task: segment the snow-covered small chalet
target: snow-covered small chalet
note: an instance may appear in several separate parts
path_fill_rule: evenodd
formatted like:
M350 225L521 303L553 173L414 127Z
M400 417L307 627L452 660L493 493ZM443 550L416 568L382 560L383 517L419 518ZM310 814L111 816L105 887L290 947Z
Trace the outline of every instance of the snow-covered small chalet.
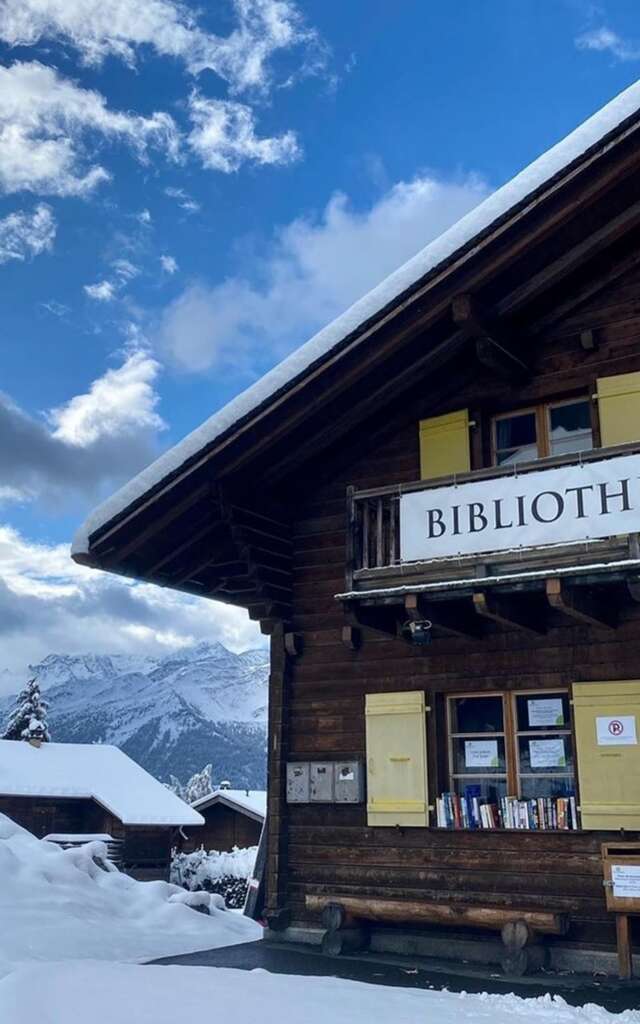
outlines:
M202 846L207 850L230 851L235 847L243 848L256 846L259 841L266 814L266 792L220 788L193 802L192 806L204 819L204 826L200 828L187 828L182 831L189 837L182 847L187 852Z
M81 841L83 837L107 837L121 867L134 877L144 880L168 878L171 849L181 826L199 827L203 822L202 816L159 782L117 747L102 744L44 743L39 746L23 741L0 740L0 810L39 838L49 837L63 843Z

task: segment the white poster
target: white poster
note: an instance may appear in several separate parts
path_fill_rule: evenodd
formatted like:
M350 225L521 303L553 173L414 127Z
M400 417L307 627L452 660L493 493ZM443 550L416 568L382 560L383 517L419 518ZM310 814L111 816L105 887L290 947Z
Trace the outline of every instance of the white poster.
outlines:
M612 865L611 872L611 876L613 884L613 893L614 897L623 898L635 898L640 899L640 866L626 865Z
M561 698L544 698L540 699L527 699L528 715L528 723L530 728L549 726L564 726L564 722L563 703Z
M467 740L465 743L465 767L498 767L499 763L498 756L498 744L497 740Z
M640 508L640 455L632 454L592 462L474 481L406 493L400 496L400 541L402 561L430 560L454 555L490 552L605 537L637 531Z
M530 764L532 768L549 768L566 767L565 747L563 738L554 738L552 739L537 739L529 741Z
M636 720L634 715L622 715L618 716L596 716L596 733L598 746L621 745L637 745Z

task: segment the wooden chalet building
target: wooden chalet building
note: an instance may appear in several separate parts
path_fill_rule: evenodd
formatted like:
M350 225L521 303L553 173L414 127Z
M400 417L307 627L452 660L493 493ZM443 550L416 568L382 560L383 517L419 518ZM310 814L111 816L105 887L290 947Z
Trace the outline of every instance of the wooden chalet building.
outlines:
M117 747L105 744L43 743L0 739L0 811L40 839L46 838L67 847L99 838L107 843L110 858L123 870L139 880L169 880L171 851L184 825L195 829L204 823L201 815L169 790Z
M237 790L221 787L211 793L195 801L192 806L204 820L204 825L193 828L186 828L181 831L187 838L180 843L182 852L191 852L202 847L206 850L229 852L235 847L242 849L258 845L264 823L266 810L266 793L261 791Z
M328 927L332 949L355 943L363 921L374 948L498 958L502 928L508 968L522 971L540 947L521 946L543 932L552 967L615 967L616 921L603 880L602 845L640 840L640 387L640 82L627 90L446 232L323 331L95 511L76 537L73 556L80 563L243 607L271 638L266 915L273 931L313 941Z

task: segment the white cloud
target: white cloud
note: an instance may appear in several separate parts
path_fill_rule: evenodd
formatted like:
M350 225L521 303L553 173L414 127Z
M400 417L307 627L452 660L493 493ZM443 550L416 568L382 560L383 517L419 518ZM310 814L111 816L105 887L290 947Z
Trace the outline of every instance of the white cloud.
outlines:
M609 52L617 59L624 62L640 60L640 44L624 38L606 26L584 32L575 39L575 44L578 49L599 52Z
M235 22L229 36L221 37L202 27L197 12L178 0L70 0L4 0L0 9L0 37L11 46L34 45L45 38L57 39L74 47L86 64L99 65L107 56L114 56L133 66L145 48L152 48L158 56L180 58L194 75L208 68L227 81L233 90L266 89L272 80L268 62L276 52L299 47L303 48L303 70L316 71L323 65L325 53L316 33L306 27L293 0L232 0Z
M176 199L180 208L189 213L194 213L200 210L200 204L193 199L184 189L175 187L167 187L164 191L168 197Z
M145 208L138 213L136 218L141 225L150 225L152 222L152 218L149 210Z
M170 255L161 255L160 260L162 268L167 274L173 275L178 269L178 264L174 257Z
M115 297L115 288L112 282L105 280L89 285L84 285L84 290L88 297L94 300L102 302L107 302L112 301Z
M49 545L33 542L8 525L0 525L0 665L19 673L51 652L164 654L168 645L178 647L204 640L219 640L231 649L242 650L262 643L258 627L243 610L145 584L137 584L76 565L71 561L68 544ZM9 693L16 689L15 684L0 671L0 683Z
M13 260L23 261L30 257L36 256L52 248L56 233L56 222L50 207L40 203L31 213L17 211L0 220L0 264Z
M138 276L141 272L139 267L135 265L129 260L125 258L119 258L112 261L111 266L120 282L125 283Z
M49 412L49 419L54 428L53 437L70 445L84 448L105 437L115 437L135 431L158 431L166 426L156 410L159 399L154 389L154 384L160 370L160 364L143 350L129 355L120 367L108 370L104 375L93 382L87 392L73 397L69 402Z
M111 110L100 93L82 88L59 75L56 70L37 62L17 62L9 67L0 67L0 192L9 193L22 190L59 195L86 196L110 176L104 167L90 161L86 147L90 138L125 143L142 162L146 159L150 147L156 147L172 159L178 158L179 136L173 119L167 113L157 112L148 117Z
M206 98L193 90L189 100L190 117L194 126L187 138L188 145L200 159L204 167L229 173L237 170L246 160L262 164L290 164L302 154L294 133L289 131L279 136L261 138L256 135L253 111L246 105L231 101Z
M320 216L297 219L278 232L268 257L253 266L254 277L235 276L213 286L193 284L166 309L158 329L158 344L180 366L195 373L219 365L249 374L263 370L342 311L486 196L487 185L472 176L457 182L445 181L427 175L396 184L365 212L356 211L342 193L333 196Z

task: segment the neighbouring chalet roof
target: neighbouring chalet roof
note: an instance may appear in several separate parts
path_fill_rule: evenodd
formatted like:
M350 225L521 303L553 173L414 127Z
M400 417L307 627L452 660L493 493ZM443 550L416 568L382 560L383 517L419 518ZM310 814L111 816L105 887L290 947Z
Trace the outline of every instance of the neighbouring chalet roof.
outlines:
M169 450L92 512L75 536L72 551L79 562L90 552L90 538L138 506L147 495L153 494L182 471L199 465L199 459L265 411L336 352L342 354L369 338L372 330L383 324L393 308L395 312L421 289L421 301L425 290L443 274L474 258L499 227L531 212L553 186L570 180L574 171L583 167L591 158L603 155L637 123L640 106L640 81L632 85L490 196L282 362L215 414L178 444Z
M202 825L202 816L158 781L117 747L103 744L44 743L38 748L25 741L0 740L0 796L63 798L85 798L95 800L126 825L156 826Z
M193 808L201 812L218 804L226 806L238 811L255 820L262 822L266 815L266 791L255 791L219 789L197 800L192 804Z

